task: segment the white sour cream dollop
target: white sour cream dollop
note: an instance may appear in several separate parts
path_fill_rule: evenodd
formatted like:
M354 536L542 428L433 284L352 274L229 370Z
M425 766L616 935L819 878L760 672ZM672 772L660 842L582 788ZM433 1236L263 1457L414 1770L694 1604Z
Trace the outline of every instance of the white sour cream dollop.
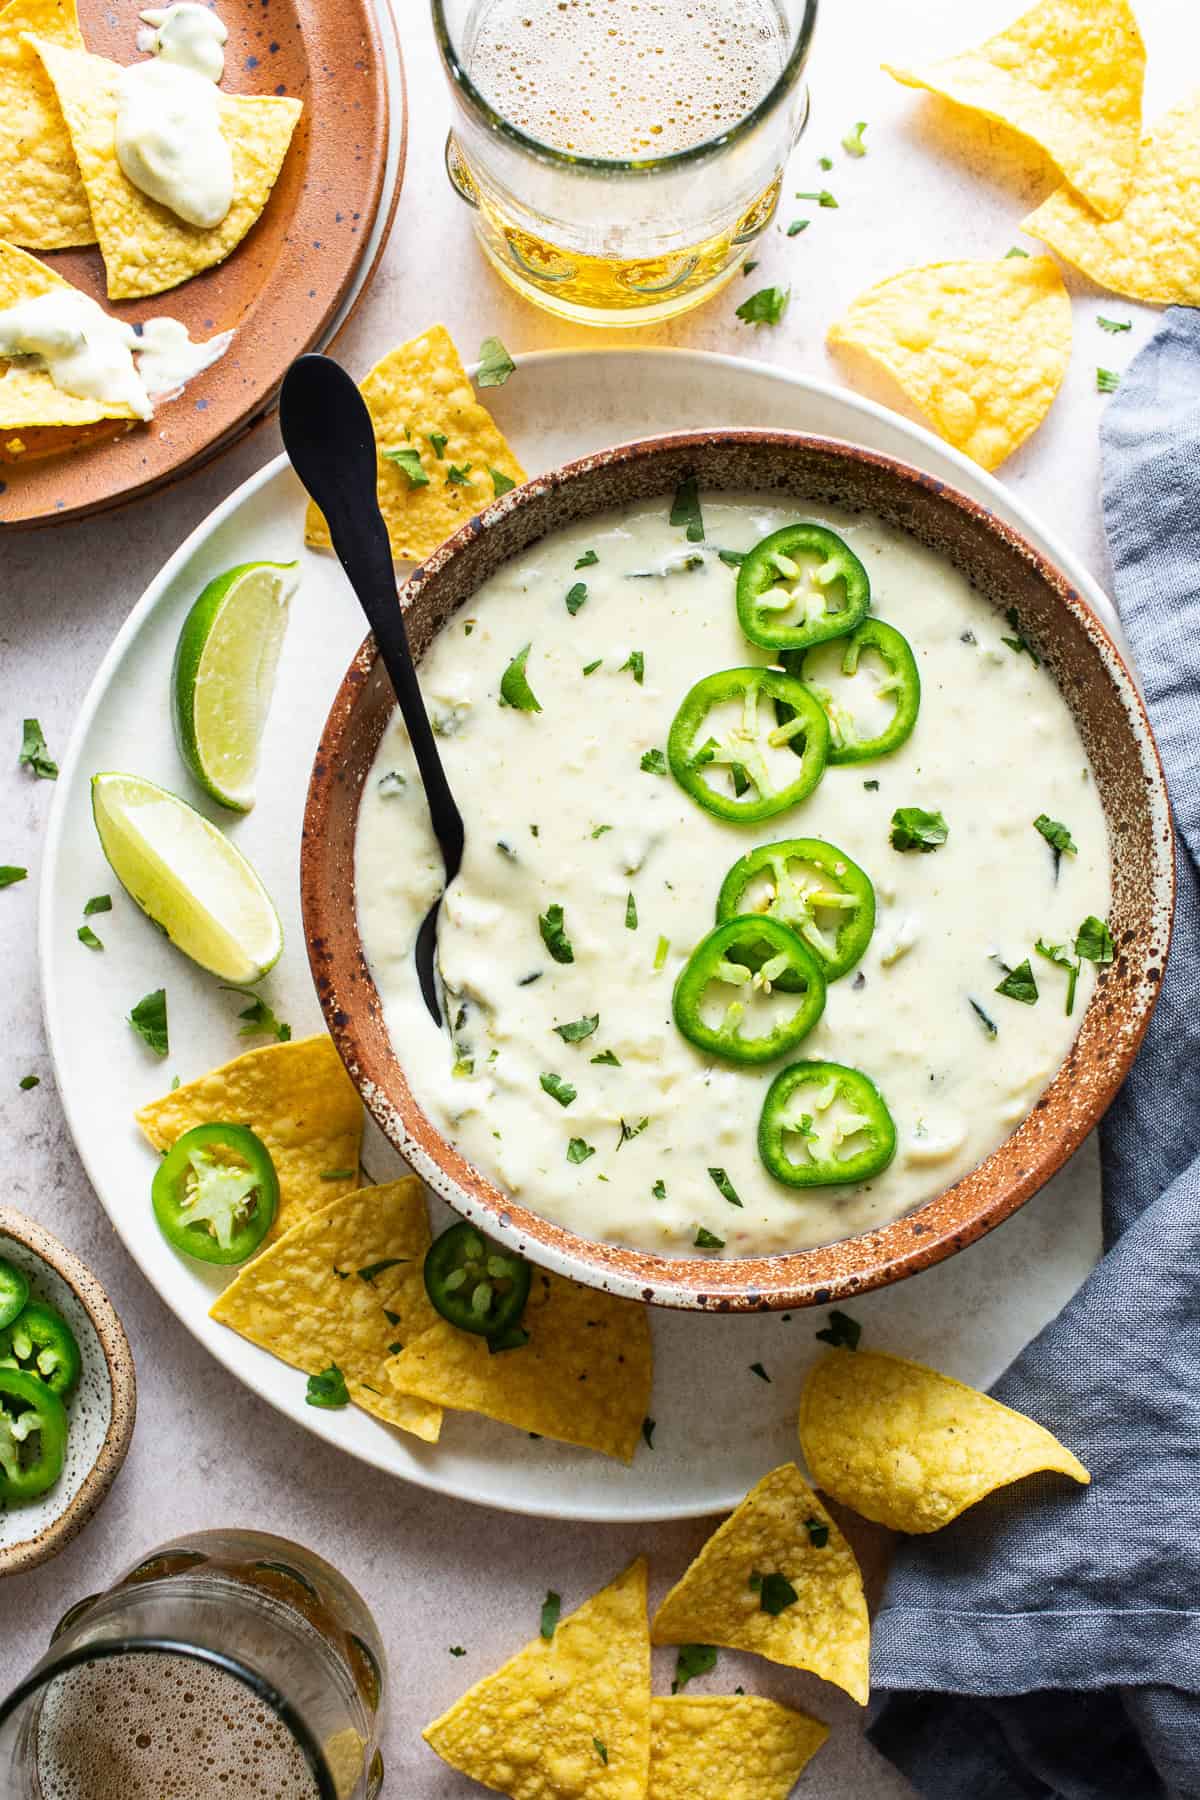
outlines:
M124 68L119 83L115 142L118 161L127 178L143 193L170 209L183 222L201 229L213 229L223 221L232 206L234 183L232 151L220 128L220 97L216 85L223 73L226 27L215 14L200 5L182 4L141 14L154 31L139 41L154 51L153 60Z
M215 84L221 80L224 70L224 48L228 35L226 26L214 11L191 0L180 0L168 7L147 9L138 15L150 30L138 33L138 48L145 53L156 55L163 61L186 67Z

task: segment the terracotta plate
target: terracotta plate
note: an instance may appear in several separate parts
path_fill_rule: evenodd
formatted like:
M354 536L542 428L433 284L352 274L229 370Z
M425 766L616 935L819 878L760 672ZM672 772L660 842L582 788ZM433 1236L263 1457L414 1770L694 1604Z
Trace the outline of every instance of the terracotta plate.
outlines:
M100 511L148 492L214 454L267 408L291 359L321 341L351 286L383 198L389 124L389 105L384 54L371 0L220 0L219 11L229 30L224 92L295 96L305 105L278 180L262 216L226 262L152 299L111 304L111 311L134 323L163 312L179 318L200 338L233 327L238 334L224 358L201 376L177 399L163 404L150 424L63 455L0 469L0 530ZM80 0L80 20L88 49L126 64L135 60L139 8L149 0ZM106 306L103 268L98 248L48 254L49 265Z

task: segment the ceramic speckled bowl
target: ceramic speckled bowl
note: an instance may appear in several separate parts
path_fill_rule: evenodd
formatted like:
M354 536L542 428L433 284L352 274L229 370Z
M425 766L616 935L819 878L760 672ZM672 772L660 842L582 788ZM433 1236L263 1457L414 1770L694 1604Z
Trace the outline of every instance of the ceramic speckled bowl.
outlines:
M132 1355L122 1325L96 1278L74 1255L34 1221L11 1209L0 1208L0 1255L22 1270L30 1281L31 1296L55 1307L66 1318L80 1347L83 1368L79 1384L68 1404L70 1431L65 1469L56 1487L32 1505L6 1510L0 1502L0 1577L24 1572L53 1557L86 1525L105 1498L125 1458L133 1430L136 1408L136 1380Z
M686 475L697 475L702 491L761 492L873 513L940 553L1001 610L1016 606L1074 717L1094 771L1108 824L1114 885L1110 922L1117 955L1096 985L1073 1049L1046 1091L1010 1138L955 1185L889 1225L812 1250L737 1260L674 1258L582 1238L513 1201L447 1143L419 1106L404 1075L403 1046L391 1043L357 930L354 847L360 793L395 701L371 639L363 645L336 697L312 771L301 859L302 899L312 972L332 1035L369 1108L395 1146L451 1205L536 1261L583 1282L653 1303L720 1311L826 1304L920 1271L981 1237L1028 1200L1080 1145L1108 1106L1134 1058L1156 1001L1168 950L1174 895L1173 841L1164 779L1137 686L1102 625L1067 579L1022 537L975 501L900 462L841 443L778 432L724 431L656 439L600 453L527 483L469 522L414 574L401 592L416 657L499 566L557 527L646 496L671 494Z

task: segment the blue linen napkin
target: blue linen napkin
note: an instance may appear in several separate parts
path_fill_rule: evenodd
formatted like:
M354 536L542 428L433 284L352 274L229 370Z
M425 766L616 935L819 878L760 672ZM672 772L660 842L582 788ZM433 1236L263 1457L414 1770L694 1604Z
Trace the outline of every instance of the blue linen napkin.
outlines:
M995 1397L1039 1419L1080 1455L1094 1477L1090 1489L1039 1476L994 1496L938 1534L906 1541L895 1563L875 1630L872 1678L885 1693L868 1735L929 1800L1200 1800L1200 885L1200 311L1173 307L1123 379L1102 431L1104 515L1121 614L1137 663L1168 780L1178 833L1179 886L1174 940L1161 998L1139 1059L1101 1128L1105 1253L1093 1276L997 1382Z

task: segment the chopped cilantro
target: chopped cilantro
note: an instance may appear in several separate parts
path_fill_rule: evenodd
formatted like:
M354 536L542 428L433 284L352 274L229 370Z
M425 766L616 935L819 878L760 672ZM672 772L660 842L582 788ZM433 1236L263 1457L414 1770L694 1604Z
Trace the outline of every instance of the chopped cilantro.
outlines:
M863 140L863 135L867 127L867 121L858 121L851 130L841 140L842 148L851 156L861 158L867 154L867 148Z
M565 597L565 605L570 615L574 617L585 603L588 597L588 590L586 584L582 582L577 582L570 589Z
M355 1179L356 1171L351 1167L325 1170L320 1173L319 1179L323 1181L338 1181L348 1179Z
M791 222L787 229L787 237L793 238L799 235L809 227L810 223L809 219L796 219Z
M1116 334L1127 332L1132 329L1132 321L1121 321L1110 319L1102 315L1097 317L1096 323L1105 333Z
M20 1079L18 1086L21 1091L28 1091L40 1085L40 1078L34 1074L28 1074Z
M589 549L577 560L574 566L577 570L597 565L600 559L594 549Z
M1014 636L1002 636L1001 641L1017 655L1028 654L1035 667L1040 667L1040 659L1020 630L1019 616L1015 608L1008 608L1005 613L1005 618Z
M999 994L1025 1005L1035 1005L1039 997L1035 978L1032 971L1030 960L1028 958L1015 968L1006 968L1005 977L994 991Z
M104 948L102 941L89 925L83 924L77 929L77 937L80 942L90 949L100 951Z
M1098 965L1110 964L1114 957L1114 947L1107 923L1093 915L1083 921L1076 938L1075 947L1077 955Z
M1013 246L1005 253L1005 259L1010 259L1017 258L1028 259L1030 253L1021 247Z
M561 1611L561 1596L551 1589L547 1594L541 1609L540 1622L540 1634L544 1640L549 1641L553 1639L558 1623Z
M980 1003L968 995L969 1004L976 1015L988 1037L994 1040L998 1035L998 1028L996 1024Z
M826 155L822 155L817 159L819 168L823 171L828 172L834 167L833 159Z
M1120 377L1117 372L1103 367L1096 367L1096 388L1099 393L1110 393L1116 391L1120 383Z
M475 384L481 388L503 386L514 372L516 365L506 348L498 336L487 336L481 344L479 354L479 366Z
M657 775L665 775L667 771L667 761L664 753L661 749L655 748L644 753L640 761L640 767L643 771L653 773Z
M816 201L821 207L837 209L838 204L832 193L826 189L813 192L797 191L795 198Z
M35 718L26 718L23 722L22 742L18 758L19 765L27 767L35 777L42 779L57 779L59 771L58 766L48 755L48 748L39 721Z
M500 685L500 704L509 706L521 711L540 713L542 708L532 691L526 676L526 664L532 643L527 643L513 658L503 674Z
M448 439L445 434L433 432L428 435L428 441L437 459L444 460L444 455Z
M576 1043L584 1040L595 1032L599 1023L599 1014L585 1016L571 1022L553 1027L554 1032L567 1043Z
M880 784L878 779L870 779L863 782L864 790L874 792L879 790Z
M28 874L27 868L14 865L0 865L0 889L15 884L26 879Z
M582 672L585 677L592 675L595 671L601 667L603 659L597 659L582 667Z
M160 988L147 994L133 1008L129 1017L130 1023L157 1057L164 1057L168 1054L169 1044L167 1005L165 989Z
M741 1208L743 1204L723 1167L709 1167L707 1172L720 1194L733 1206Z
M653 1439L657 1421L650 1416L646 1416L642 1423L642 1436L648 1448L653 1449Z
M1066 825L1042 813L1033 822L1035 828L1051 846L1056 854L1056 861L1061 854L1076 855L1077 848Z
M620 666L619 673L629 669L633 675L635 682L639 685L643 685L645 668L644 653L640 650L632 650L625 663Z
M761 1610L771 1616L778 1616L789 1607L797 1603L799 1597L797 1591L786 1577L778 1573L761 1574L755 1571L751 1576L749 1584L752 1591L759 1593Z
M112 901L110 896L106 894L90 898L85 904L83 912L85 918L112 911Z
M771 1379L761 1362L756 1362L749 1365L750 1371L770 1385Z
M595 1154L595 1148L579 1137L572 1137L569 1142L567 1152L567 1161L573 1164L581 1164Z
M656 971L660 971L665 964L670 948L670 940L664 936L660 936L657 943L653 966Z
M545 914L539 916L539 927L543 942L555 962L566 965L574 962L573 948L565 932L564 925L565 914L561 904L555 903L549 906Z
M470 485L469 478L470 472L473 466L470 462L462 465L449 464L446 479L446 485L466 487Z
M696 478L692 475L680 485L675 494L668 522L673 527L686 529L687 541L694 543L704 542L705 531Z
M1039 937L1035 945L1035 951L1045 959L1067 971L1067 983L1065 1003L1065 1015L1072 1016L1080 966L1079 962L1071 958L1065 945L1049 944Z
M545 1092L552 1097L564 1108L570 1105L577 1098L577 1090L570 1082L566 1081L555 1073L542 1073L539 1077L540 1085Z
M934 852L948 840L948 826L941 811L930 812L918 807L904 807L896 810L892 815L890 840L892 847L900 852L914 850L924 853Z
M818 1340L828 1343L831 1347L853 1351L857 1349L861 1340L862 1330L861 1324L852 1317L841 1311L835 1309L830 1312L827 1326L814 1334Z
M742 266L742 273L744 277L748 277L760 266L758 260L746 260Z
M736 308L736 317L744 323L755 326L764 325L776 326L780 323L789 306L791 295L791 287L783 288L776 285L760 289Z
M815 1518L811 1517L805 1521L805 1528L808 1532L810 1543L813 1547L819 1549L827 1546L829 1538L829 1525Z
M684 1644L678 1648L675 1674L671 1688L672 1695L682 1691L692 1679L711 1672L717 1664L718 1654L716 1647L700 1644Z
M606 1049L589 1059L593 1065L600 1065L618 1067L622 1066L616 1054L610 1049Z
M324 1372L308 1377L306 1392L306 1404L323 1409L339 1409L348 1406L350 1398L342 1371L336 1364L331 1364Z
M667 1194L665 1182L662 1178L658 1178L654 1183L651 1190L653 1195L656 1199L664 1199Z
M739 552L723 548L718 551L719 560L727 566L739 569L745 561L747 553Z
M377 1276L391 1268L409 1263L409 1258L390 1258L381 1260L358 1269L356 1273L359 1279L368 1284L372 1284Z
M249 1005L236 1016L243 1021L239 1036L269 1035L275 1037L281 1043L290 1041L293 1036L290 1024L280 1021L266 1000L243 989L223 985L225 991L233 992L250 1001Z
M629 930L636 930L638 926L638 914L635 896L631 890L627 897L625 916L625 927Z
M694 1240L694 1247L705 1249L724 1249L725 1241L701 1225L697 1230Z
M492 481L494 498L498 498L515 488L517 484L510 476L488 465L488 473Z
M638 1123L631 1125L622 1117L619 1122L619 1136L616 1148L619 1150L625 1143L632 1140L643 1133L647 1128L650 1122L648 1117L643 1117Z
M592 1743L597 1755L602 1764L607 1766L609 1760L607 1747L603 1741L593 1736Z
M449 1653L452 1657L461 1658L467 1654L465 1648L461 1646L450 1646Z
M422 487L430 484L430 478L421 465L419 450L409 447L400 447L382 451L382 457L399 468L406 477L410 488Z

